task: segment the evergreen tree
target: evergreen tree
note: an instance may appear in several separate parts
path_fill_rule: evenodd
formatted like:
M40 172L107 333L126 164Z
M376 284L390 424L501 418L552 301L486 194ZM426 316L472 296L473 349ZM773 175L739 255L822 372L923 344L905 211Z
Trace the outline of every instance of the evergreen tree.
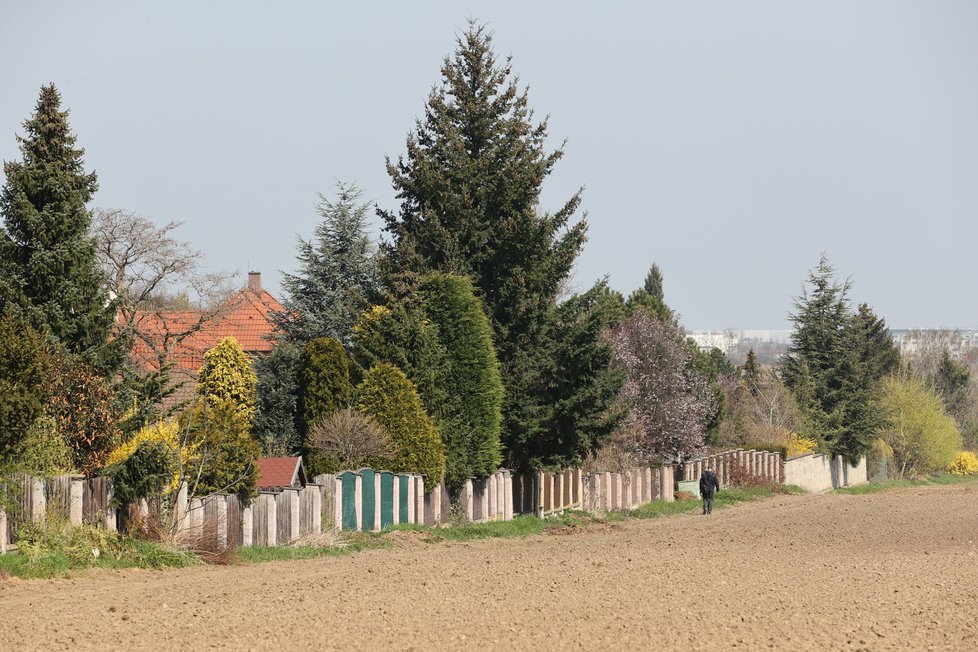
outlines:
M449 387L442 381L450 375L451 362L449 352L441 339L438 326L427 316L416 295L411 295L394 302L389 306L375 306L364 313L354 329L354 345L352 353L358 375L380 363L388 363L402 370L415 385L426 411L439 420L441 407L447 404Z
M300 375L300 409L304 428L303 439L315 424L339 410L350 406L353 391L350 379L349 360L344 348L338 341L328 338L319 338L310 342L304 347Z
M753 349L751 348L741 369L743 379L752 395L757 396L762 378L762 372L761 367L757 361L756 355Z
M379 291L374 247L367 233L367 218L370 202L361 202L362 192L355 184L338 183L338 199L334 202L321 195L318 210L323 221L316 227L313 240L298 239L299 274L284 274L282 284L285 294L283 311L275 315L276 324L288 340L302 344L324 337L336 339L348 348L352 343L352 330L361 314L375 298Z
M569 224L581 200L577 192L555 213L538 212L542 184L562 155L564 150L546 151L547 122L534 123L526 92L519 90L509 59L500 62L493 53L491 33L474 22L457 40L457 49L442 65L443 81L429 96L424 116L407 140L407 156L387 165L401 205L399 213L380 212L393 241L386 249L386 271L395 282L409 286L427 271L437 270L471 277L484 302L491 322L505 390L502 435L509 463L524 466L529 458L523 444L541 435L552 411L546 402L548 341L557 319L556 298L585 240L586 222Z
M661 271L658 265L654 262L646 277L643 286L644 291L651 297L660 301L664 301L663 284L663 279Z
M359 411L374 418L379 425L390 435L394 450L390 460L390 470L396 472L410 472L424 474L426 487L434 487L443 481L445 472L445 456L444 445L432 419L424 410L415 387L402 371L389 364L381 363L365 373L363 382L357 388Z
M934 391L943 401L948 413L956 419L959 423L964 424L972 401L970 389L971 379L971 372L967 365L956 361L951 356L946 348L942 354L931 382Z
M446 394L446 401L436 409L438 428L445 445L446 457L446 483L451 492L459 489L468 477L484 478L496 471L502 459L500 440L501 413L503 390L489 322L469 278L435 272L426 276L418 289L425 313L438 328L439 336L447 351L450 363L444 376L438 379Z
M0 316L0 467L10 460L19 443L27 436L32 424L42 415L49 392L49 382L50 358L44 337L15 315L8 314Z
M530 454L529 466L564 468L574 464L591 452L614 431L625 415L625 409L615 405L625 379L624 370L613 365L614 349L603 334L625 319L624 303L620 294L609 290L606 281L602 281L583 294L574 296L560 305L551 343L550 364L547 374L551 379L545 397L552 411L540 437L525 443Z
M254 363L257 378L256 391L256 414L253 432L266 456L293 456L302 450L302 428L298 426L299 371L302 361L302 349L286 342L277 345L269 355L260 358Z
M899 349L893 340L884 319L877 316L867 304L862 303L853 318L853 325L861 339L862 362L868 366L868 372L874 379L879 380L898 371L900 367L900 356Z
M878 396L879 386L873 366L867 363L866 342L864 333L851 313L847 297L851 283L836 284L832 268L824 254L816 271L809 274L810 293L806 290L795 302L796 312L791 318L795 326L787 353L780 361L780 373L785 383L793 392L808 422L809 434L831 452L857 458L869 449L880 420L872 404Z
M664 300L663 279L661 271L657 264L653 264L646 277L642 288L637 289L630 294L626 304L630 312L640 309L663 321L676 321L675 313L668 306Z
M0 195L0 211L5 225L0 232L0 277L4 278L6 302L19 304L35 327L46 332L73 354L83 355L87 361L107 371L121 360L119 348L109 343L114 314L96 258L95 242L90 233L91 217L86 207L97 187L96 174L85 172L82 157L85 150L75 147L76 138L70 131L67 119L68 112L60 109L60 96L53 84L42 88L34 115L24 123L26 136L18 138L23 161L4 162L6 182Z
M220 403L227 403L247 422L249 432L255 415L256 378L250 357L244 352L233 337L228 337L204 354L204 363L199 372L196 395L214 409Z

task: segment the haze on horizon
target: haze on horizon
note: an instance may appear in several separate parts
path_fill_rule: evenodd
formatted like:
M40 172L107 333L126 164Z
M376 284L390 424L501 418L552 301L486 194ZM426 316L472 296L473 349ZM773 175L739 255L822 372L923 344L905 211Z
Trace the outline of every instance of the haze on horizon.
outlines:
M663 269L666 298L688 329L783 329L803 281L824 250L842 278L851 275L853 303L867 302L894 328L933 327L978 328L978 275L974 259L978 222L978 4L968 1L779 3L550 2L390 3L380 9L336 3L172 2L161 4L122 2L59 2L4 3L0 11L0 159L20 159L15 137L34 108L41 84L56 83L89 168L99 173L100 189L91 205L132 210L162 222L184 220L180 235L204 251L212 269L261 270L266 287L278 293L279 270L295 271L295 235L310 236L317 221L317 193L333 194L336 180L355 181L383 208L397 208L383 158L398 156L459 30L470 15L493 28L497 55L509 54L539 118L550 114L551 145L567 141L565 156L545 185L542 209L554 210L581 185L591 238L578 262L574 284L581 291L604 275L625 294L640 285L652 261Z

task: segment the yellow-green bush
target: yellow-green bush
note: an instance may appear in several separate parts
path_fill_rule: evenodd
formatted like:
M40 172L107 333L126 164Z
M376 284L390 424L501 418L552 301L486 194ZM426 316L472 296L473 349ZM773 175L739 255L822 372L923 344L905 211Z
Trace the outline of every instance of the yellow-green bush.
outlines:
M249 425L253 422L256 408L256 388L257 380L250 357L244 352L233 337L227 337L216 346L205 353L205 360L198 377L197 394L212 405L218 401L226 401L235 406L238 413L248 421Z
M394 450L390 462L389 470L397 472L407 471L426 475L426 486L435 486L444 479L446 459L443 443L434 423L423 407L415 386L402 371L390 364L382 363L371 368L358 388L360 412L371 416L389 433Z
M181 431L179 423L175 420L168 420L145 426L141 429L130 439L111 451L106 462L107 467L124 462L132 456L142 443L163 443L168 450L172 452L175 458L178 453L183 466L187 466L194 454L193 446L188 442L181 442ZM168 494L177 488L180 479L179 470L175 469L172 480L164 488L164 493Z
M970 451L960 451L957 455L954 461L946 469L947 472L956 475L973 475L978 474L978 456L974 453Z
M817 443L814 439L805 437L793 431L784 433L781 443L785 446L786 457L790 458L805 454L815 452Z

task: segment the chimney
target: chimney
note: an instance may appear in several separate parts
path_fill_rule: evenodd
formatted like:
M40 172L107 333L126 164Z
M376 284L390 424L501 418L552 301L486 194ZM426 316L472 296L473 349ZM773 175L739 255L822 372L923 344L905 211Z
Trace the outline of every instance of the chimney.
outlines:
M261 272L251 271L248 274L248 289L256 293L260 293L262 291L261 282Z

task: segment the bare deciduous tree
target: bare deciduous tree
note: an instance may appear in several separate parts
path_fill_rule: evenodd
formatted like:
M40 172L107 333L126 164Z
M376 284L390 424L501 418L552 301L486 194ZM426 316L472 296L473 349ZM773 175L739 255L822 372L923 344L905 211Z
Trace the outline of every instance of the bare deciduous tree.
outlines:
M160 366L164 365L179 343L198 332L232 308L230 300L233 295L235 274L227 272L206 272L202 270L203 254L188 243L176 238L173 232L183 224L174 220L160 227L149 219L131 211L99 208L93 212L93 229L97 242L99 261L119 304L119 318L124 332L147 346Z
M340 465L350 468L356 468L372 458L387 458L392 456L393 451L390 437L383 427L371 417L350 409L341 409L317 423L309 432L309 442L312 448L335 459Z

